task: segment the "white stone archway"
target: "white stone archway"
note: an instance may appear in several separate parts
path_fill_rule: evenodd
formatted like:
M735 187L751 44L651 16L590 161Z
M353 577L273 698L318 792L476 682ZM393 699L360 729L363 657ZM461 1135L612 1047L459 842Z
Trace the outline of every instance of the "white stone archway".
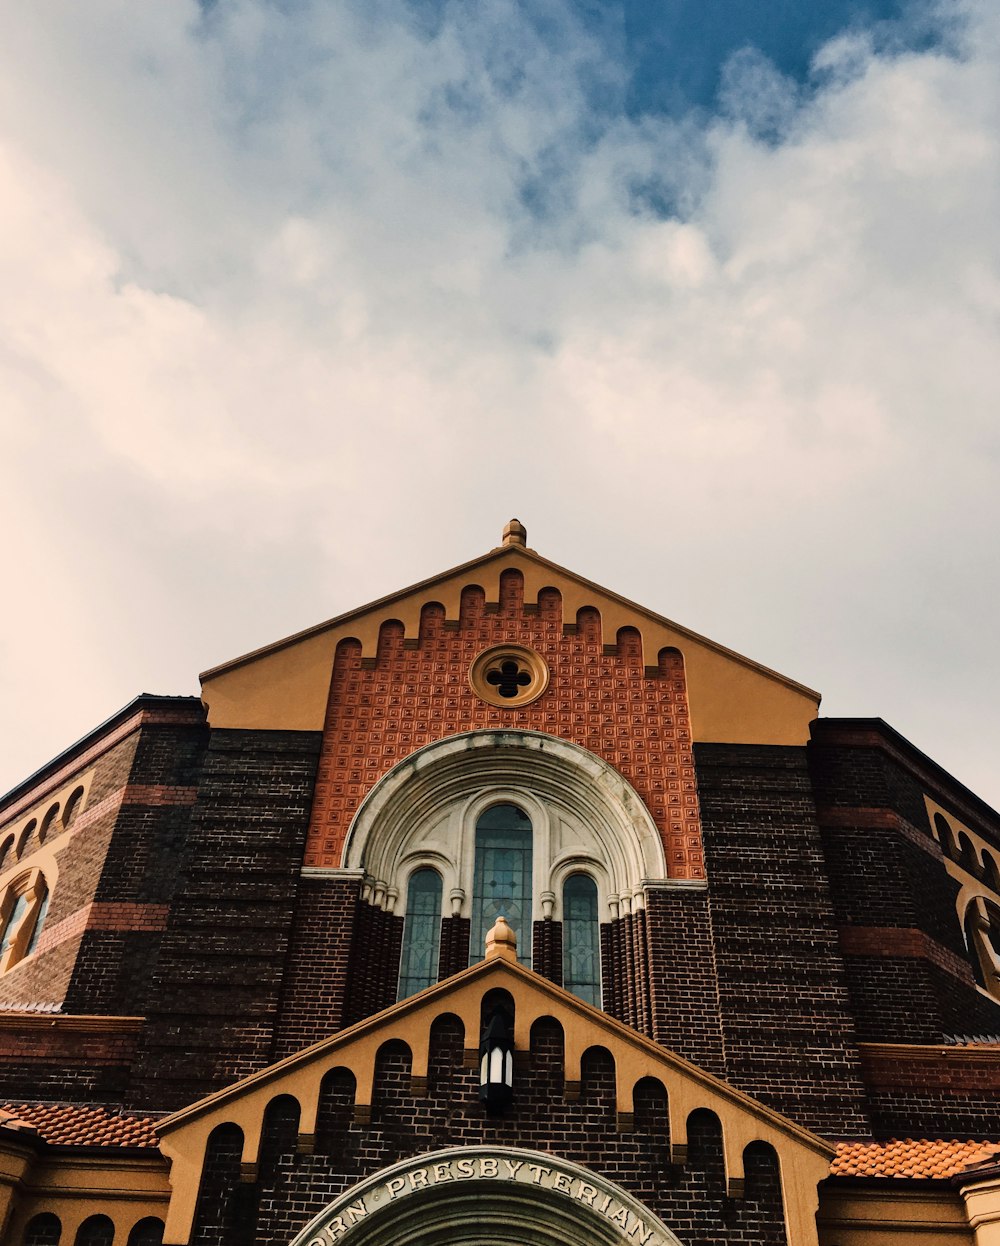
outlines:
M536 917L558 916L562 884L573 871L593 876L608 919L641 904L644 884L666 878L666 862L660 834L644 802L624 777L605 761L577 744L544 733L525 731L479 731L446 738L421 749L386 773L364 800L349 829L342 865L365 872L369 897L380 906L401 914L409 876L417 869L430 866L441 874L446 914L467 915L471 891L473 834L477 817L493 804L514 803L530 816L534 832L533 909Z
M508 1246L681 1246L679 1240L648 1208L618 1186L591 1171L554 1155L517 1148L468 1147L446 1149L409 1158L364 1180L336 1200L295 1237L290 1246L474 1246L500 1241Z

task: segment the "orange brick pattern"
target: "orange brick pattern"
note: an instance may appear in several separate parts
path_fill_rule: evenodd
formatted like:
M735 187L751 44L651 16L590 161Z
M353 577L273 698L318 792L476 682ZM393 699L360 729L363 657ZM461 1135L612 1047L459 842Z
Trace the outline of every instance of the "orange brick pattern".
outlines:
M831 1176L925 1179L947 1179L994 1157L1000 1158L1000 1144L993 1142L933 1139L905 1139L874 1143L840 1143L831 1170Z
M915 1047L881 1046L877 1044L860 1044L860 1052L865 1080L869 1087L877 1089L911 1089L920 1093L935 1088L954 1095L970 1092L995 1103L1000 1099L1000 1046L981 1044L966 1046Z
M0 1127L23 1131L32 1130L46 1142L53 1145L156 1148L158 1144L153 1118L115 1114L103 1108L72 1105L5 1103L0 1106Z
M463 591L459 620L445 620L443 608L432 602L423 607L419 637L404 637L401 623L383 623L376 657L363 659L358 641L341 641L336 655L306 856L308 866L340 866L347 829L362 800L389 769L424 745L456 733L507 728L545 732L574 742L602 756L625 776L645 802L662 834L670 877L705 877L685 680L681 654L665 649L656 668L644 667L639 632L626 627L615 637L603 637L597 610L581 610L576 626L564 629L561 596L556 589L541 590L537 605L524 603L521 573L507 570L501 578L500 603L487 603L482 589L471 585ZM468 684L468 668L481 650L507 641L536 648L549 665L552 679L539 700L520 708L497 708L480 701Z
M44 930L39 940L38 951L45 951L89 930L129 932L134 931L160 931L166 928L169 906L165 904L154 904L119 902L93 902L82 907L58 923Z
M128 805L136 804L148 807L179 806L190 806L195 804L198 789L191 787L180 787L169 785L140 785L130 784L123 790L122 803Z
M876 957L880 958L891 957L923 958L930 961L969 984L973 982L972 970L968 963L918 929L914 928L845 926L840 928L839 935L842 950L847 955Z

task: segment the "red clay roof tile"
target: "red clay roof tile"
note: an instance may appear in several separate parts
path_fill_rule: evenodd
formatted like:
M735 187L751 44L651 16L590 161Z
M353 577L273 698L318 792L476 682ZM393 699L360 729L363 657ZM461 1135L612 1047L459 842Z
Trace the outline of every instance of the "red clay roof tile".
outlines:
M154 1120L150 1118L120 1115L104 1108L78 1105L32 1104L0 1103L0 1126L10 1127L31 1126L45 1142L57 1145L78 1145L112 1147L136 1147L155 1148L158 1144Z
M1000 1143L969 1140L918 1139L892 1140L884 1142L845 1142L837 1144L837 1153L831 1169L832 1176L908 1178L913 1179L946 1179L994 1156L1000 1157Z

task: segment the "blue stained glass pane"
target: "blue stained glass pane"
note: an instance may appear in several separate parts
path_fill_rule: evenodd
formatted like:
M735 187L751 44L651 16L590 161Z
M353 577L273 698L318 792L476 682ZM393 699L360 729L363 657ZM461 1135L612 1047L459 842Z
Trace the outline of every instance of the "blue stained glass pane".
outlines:
M566 880L563 895L563 963L564 985L567 990L596 1007L601 1007L600 943L599 937L597 888L593 880L579 873Z
M408 886L398 995L399 999L406 998L438 981L440 943L442 883L439 875L432 869L421 869L411 875Z
M487 934L499 916L503 916L518 937L518 961L530 967L532 934L532 829L530 819L514 805L497 805L486 811L477 821L472 922L470 945L470 964L483 959Z

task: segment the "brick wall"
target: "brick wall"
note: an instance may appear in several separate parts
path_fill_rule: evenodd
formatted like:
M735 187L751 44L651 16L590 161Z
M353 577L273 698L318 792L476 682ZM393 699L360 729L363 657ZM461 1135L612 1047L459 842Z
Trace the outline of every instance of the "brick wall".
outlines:
M141 726L108 849L87 918L66 1008L74 1012L132 1014L145 1012L171 902L182 874L200 770L208 735L201 703L192 702L186 723L176 722L177 710L165 722L153 717Z
M344 1027L348 1010L347 985L356 916L360 902L360 878L305 876L300 878L279 1020L276 1054L280 1059Z
M564 1097L561 1029L547 1019L533 1026L530 1052L517 1064L515 1105L503 1119L487 1118L478 1100L476 1072L464 1067L462 1030L454 1018L442 1017L433 1026L426 1096L415 1096L411 1087L409 1054L403 1043L386 1044L378 1057L370 1125L354 1122L351 1079L341 1071L328 1076L324 1085L313 1154L296 1153L296 1114L287 1101L270 1114L253 1195L243 1196L253 1204L253 1239L260 1246L284 1246L318 1212L355 1182L402 1158L459 1143L519 1146L558 1153L615 1181L655 1211L683 1241L706 1246L723 1240L743 1246L784 1246L782 1204L776 1162L768 1148L755 1145L746 1154L746 1194L741 1200L726 1197L718 1121L702 1110L690 1117L688 1162L682 1167L670 1166L665 1090L653 1079L640 1083L636 1093L634 1130L619 1133L615 1104L613 1063L610 1054L597 1047L585 1056L579 1098L568 1103ZM237 1246L249 1238L237 1228L238 1137L214 1149L198 1212L197 1246Z
M58 879L50 878L50 902L43 933L35 954L21 962L0 979L0 1008L37 1003L58 1003L73 1012L72 981L85 927L85 913L95 896L115 830L120 807L121 794L128 781L139 740L137 725L133 732L91 761L94 771L85 808L59 841L52 841L58 848ZM69 781L74 774L72 768L59 778L60 785ZM35 797L28 790L23 799L29 804ZM21 859L26 868L31 865L31 856Z
M564 630L561 597L555 589L542 590L537 603L524 603L521 573L509 570L502 575L499 603L486 603L482 590L472 585L463 592L460 619L446 621L441 607L431 603L424 608L419 637L404 637L401 624L383 624L376 658L363 660L357 642L341 642L336 655L306 859L311 866L339 866L349 823L366 794L392 766L427 743L461 732L501 727L541 731L576 742L609 760L640 792L663 836L671 875L699 877L703 872L686 690L680 654L664 650L658 665L644 666L638 632L624 628L622 636L605 636L597 610L582 610L577 624ZM538 701L518 709L496 708L481 701L468 686L468 668L481 649L508 641L529 645L543 655L551 670L551 685Z
M959 885L946 871L940 849L932 836L924 799L925 792L990 834L984 807L957 785L941 788L941 772L915 752L907 757L903 743L883 724L820 720L814 724L809 756L822 828L823 843L859 1036L870 1042L939 1043L947 1034L1000 1033L1000 1007L976 990L956 910Z
M113 1022L106 1030L70 1028L42 1016L6 1017L0 1029L0 1100L51 1100L75 1102L117 1102L124 1093L139 1034L139 1026Z
M881 1136L962 1135L1000 1139L1000 1048L936 1047L871 1047L861 1048L865 1080L868 1085L874 1131Z
M271 1062L275 1056L275 1033L319 745L316 733L213 731L204 758L197 805L193 808L182 875L178 880L150 992L147 1028L138 1055L130 1098L133 1106L175 1108Z
M724 1075L722 1029L708 892L653 889L647 897L646 920L650 950L649 965L653 1036L667 1047L716 1075Z
M838 942L836 916L827 883L805 749L780 747L697 745L695 750L709 881L708 900L716 967L727 1080L804 1125L835 1136L860 1136L867 1132L866 1108L850 999Z

